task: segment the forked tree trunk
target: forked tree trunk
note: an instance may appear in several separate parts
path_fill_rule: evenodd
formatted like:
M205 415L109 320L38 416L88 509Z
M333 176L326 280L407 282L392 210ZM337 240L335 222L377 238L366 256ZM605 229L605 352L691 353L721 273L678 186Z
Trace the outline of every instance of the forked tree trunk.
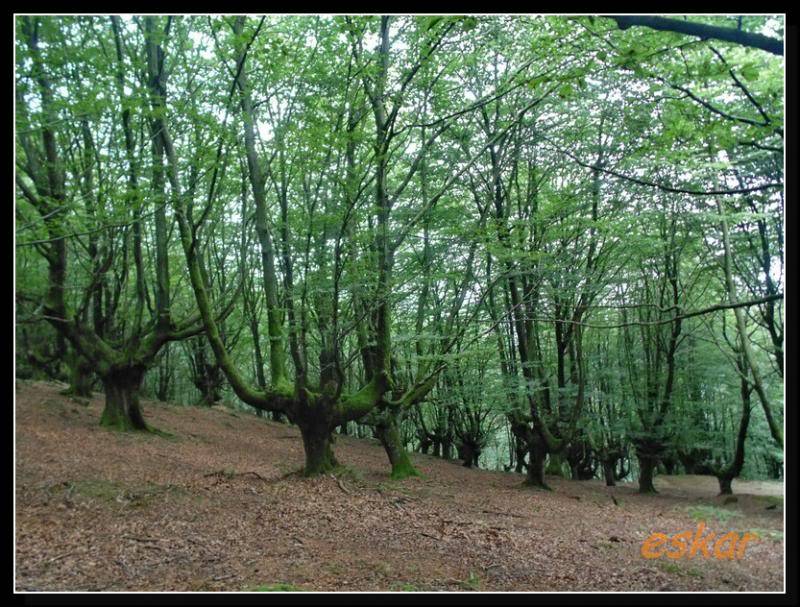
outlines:
M403 444L401 439L396 417L387 411L380 423L376 424L375 429L377 437L383 446L392 467L391 478L397 480L407 478L413 476L420 476L420 472L416 469L411 461L410 457Z
M639 465L639 493L644 494L653 494L657 493L653 483L654 473L658 460L650 456L638 455Z
M105 408L101 417L101 425L123 431L141 430L146 431L150 430L143 417L139 401L139 393L144 373L144 368L138 367L130 367L131 368L116 369L102 378L106 399Z
M720 495L732 495L732 482L733 478L728 476L717 476L720 488Z

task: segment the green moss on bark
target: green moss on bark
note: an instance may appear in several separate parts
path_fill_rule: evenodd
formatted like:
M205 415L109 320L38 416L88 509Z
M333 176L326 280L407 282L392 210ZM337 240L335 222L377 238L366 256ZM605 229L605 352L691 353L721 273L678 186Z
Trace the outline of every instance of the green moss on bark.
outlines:
M403 461L395 462L392 467L392 471L390 477L394 480L400 480L411 477L421 477L422 475L420 471L416 469L408 458Z

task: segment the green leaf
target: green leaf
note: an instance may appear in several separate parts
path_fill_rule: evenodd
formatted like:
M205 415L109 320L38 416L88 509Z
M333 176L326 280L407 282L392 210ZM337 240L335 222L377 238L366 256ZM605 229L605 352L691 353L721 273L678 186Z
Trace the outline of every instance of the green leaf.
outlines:
M741 74L744 79L749 82L755 81L759 77L759 72L755 65L751 63L744 65L740 71Z
M433 16L431 17L427 17L423 19L423 28L428 31L435 27L444 17L438 16Z

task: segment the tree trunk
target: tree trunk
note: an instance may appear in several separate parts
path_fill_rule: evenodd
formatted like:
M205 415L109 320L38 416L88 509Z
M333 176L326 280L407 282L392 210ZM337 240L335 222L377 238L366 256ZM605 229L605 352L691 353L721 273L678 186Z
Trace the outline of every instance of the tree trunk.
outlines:
M552 490L545 481L545 462L547 454L546 449L540 438L537 437L530 441L532 443L529 450L529 460L525 484L530 486L548 490Z
M784 448L782 429L773 414L772 408L766 392L762 378L747 331L744 313L740 307L733 308L744 356L752 376L754 387L762 406L771 435L780 448ZM735 305L738 301L732 269L733 263L727 222L722 203L717 199L717 209L720 216L723 237L724 267L728 298L731 304Z
M65 395L89 398L92 396L93 377L93 367L85 358L74 352L69 362L70 374L70 384L68 388L61 393Z
M515 447L515 472L521 474L525 472L525 462L526 446L525 441L518 437L516 437L514 441Z
M602 464L603 468L603 472L606 486L615 486L614 464L614 460L603 460Z
M740 351L737 366L741 374L740 387L742 402L742 412L733 459L726 469L716 469L715 473L718 479L720 487L720 495L732 495L732 480L740 475L745 462L745 447L751 411L751 386L746 376L747 366Z
M159 401L166 402L170 400L170 391L172 374L170 364L170 345L166 343L164 354L158 365L158 381L156 395Z
M657 463L657 459L648 456L638 455L639 465L639 493L644 494L653 494L657 493L653 483L654 473Z
M473 443L466 441L461 444L459 456L463 461L463 466L469 468L478 467L478 462L480 451Z
M619 469L615 468L614 473L614 477L616 481L621 481L625 479L628 475L630 471L630 461L628 457L628 468L625 467L625 463L626 457L622 456L617 460L619 464Z
M116 369L102 378L106 398L105 407L101 417L101 425L122 431L151 431L144 420L139 401L139 393L145 369L141 367L129 367L131 368Z
M278 411L274 411L271 413L272 419L272 420L278 423L286 423L286 420L287 421L285 416L282 412Z
M426 437L421 439L420 444L420 449L419 447L421 453L427 455L431 448L432 444L432 440Z
M420 475L419 471L415 468L402 442L398 428L396 416L390 412L386 412L380 422L375 427L376 436L380 441L384 448L392 467L391 478L397 480Z
M564 458L559 454L555 454L551 453L549 456L549 460L546 469L546 473L553 476L558 476L566 478L564 470Z
M196 386L201 393L201 396L196 405L203 407L212 407L218 404L222 398L221 387L222 381L220 368L213 365L205 365L205 370L203 375L196 380Z
M332 451L331 430L326 425L312 424L300 424L301 433L305 454L305 464L303 475L307 477L321 475L332 471L339 465Z

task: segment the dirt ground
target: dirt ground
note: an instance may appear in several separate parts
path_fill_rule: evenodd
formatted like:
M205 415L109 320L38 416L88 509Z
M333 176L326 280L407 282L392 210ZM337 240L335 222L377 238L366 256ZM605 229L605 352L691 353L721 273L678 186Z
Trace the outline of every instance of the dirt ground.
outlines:
M524 489L521 474L465 469L457 463L417 454L411 456L425 477L391 482L384 453L377 442L341 436L334 447L345 470L334 476L306 480L294 474L304 463L298 429L223 408L201 409L144 401L146 419L173 437L112 432L97 425L104 400L99 393L86 404L59 395L61 384L18 381L16 392L16 548L15 581L17 591L244 591L249 590L360 591L638 591L782 591L784 564L782 484L734 481L735 502L718 498L716 480L709 477L656 477L657 496L639 496L631 484L607 489L602 482L550 479L554 492ZM741 560L642 558L642 542L653 532L672 534L696 529L699 519L718 535L730 530L757 533Z

